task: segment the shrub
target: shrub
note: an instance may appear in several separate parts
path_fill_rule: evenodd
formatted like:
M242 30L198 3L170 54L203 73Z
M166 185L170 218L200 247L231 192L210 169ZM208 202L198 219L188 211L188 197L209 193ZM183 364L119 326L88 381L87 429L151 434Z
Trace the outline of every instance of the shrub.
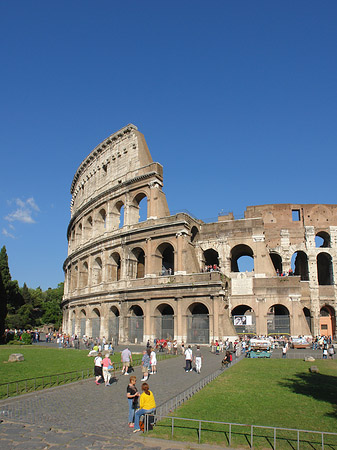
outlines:
M31 344L32 340L31 338L31 334L27 333L22 333L21 337L21 341L25 344L27 345Z

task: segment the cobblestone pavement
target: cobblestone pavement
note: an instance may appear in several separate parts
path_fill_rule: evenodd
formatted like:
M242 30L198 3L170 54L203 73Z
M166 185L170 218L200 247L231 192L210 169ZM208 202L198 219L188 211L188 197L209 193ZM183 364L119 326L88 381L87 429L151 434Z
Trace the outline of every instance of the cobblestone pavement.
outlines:
M186 444L161 441L144 438L138 434L133 434L131 429L127 427L128 407L126 396L126 388L130 377L119 374L117 382L108 387L103 385L97 386L92 379L33 393L10 399L0 401L0 417L3 421L0 425L0 448L20 450L58 449L63 448L74 450L85 449L136 449L145 450L150 449L164 450L182 448L190 448ZM148 382L154 394L158 406L183 391L204 377L214 372L221 364L221 357L210 353L209 348L202 349L204 359L201 374L194 372L185 373L183 356L158 362L158 374L150 376ZM138 390L141 385L141 368L135 368ZM195 444L192 448L198 448Z

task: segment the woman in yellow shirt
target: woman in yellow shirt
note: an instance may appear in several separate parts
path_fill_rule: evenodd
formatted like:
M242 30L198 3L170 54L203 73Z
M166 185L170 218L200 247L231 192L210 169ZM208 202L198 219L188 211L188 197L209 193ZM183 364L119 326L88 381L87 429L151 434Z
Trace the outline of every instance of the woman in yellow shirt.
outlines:
M154 412L156 407L155 399L154 398L153 393L149 390L149 386L147 383L143 383L141 387L141 388L143 392L140 397L140 409L136 411L135 415L134 432L133 430L134 433L140 431L139 420L140 422L140 417L145 414L149 414Z

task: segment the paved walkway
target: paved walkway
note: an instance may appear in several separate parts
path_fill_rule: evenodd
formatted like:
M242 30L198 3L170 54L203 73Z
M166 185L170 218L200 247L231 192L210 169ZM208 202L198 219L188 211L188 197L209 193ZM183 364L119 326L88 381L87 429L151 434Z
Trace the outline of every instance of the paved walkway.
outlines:
M181 448L181 443L176 446L173 442L145 439L139 434L134 434L127 424L128 414L128 406L126 398L126 388L130 377L119 375L117 382L108 388L103 385L97 386L93 380L86 380L6 400L0 401L0 417L3 421L0 425L0 448L20 450L35 450L63 448L69 450L100 449L104 450L113 449L167 450ZM202 348L204 359L202 370L200 375L195 372L184 373L184 356L158 362L158 374L150 376L148 382L154 394L158 406L194 384L202 378L212 373L221 366L221 357L210 353L209 348ZM135 368L138 390L141 385L141 368ZM199 448L195 444L192 448Z

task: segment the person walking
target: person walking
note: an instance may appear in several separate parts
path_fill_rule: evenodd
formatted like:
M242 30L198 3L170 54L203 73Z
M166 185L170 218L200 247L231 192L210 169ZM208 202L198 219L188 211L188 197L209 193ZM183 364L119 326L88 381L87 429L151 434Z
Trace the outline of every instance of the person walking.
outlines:
M185 363L186 361L185 371L186 373L190 371L192 371L192 367L193 353L190 345L188 345L188 347L185 351Z
M157 369L156 368L157 362L156 353L152 347L152 349L150 355L150 360L151 370L150 374L155 374L157 373Z
M197 349L195 353L195 357L194 359L196 370L196 372L200 374L202 364L202 360L203 358L201 354L200 346L198 345L197 344Z
M130 428L134 428L134 420L135 412L138 406L138 399L140 395L135 384L137 379L136 376L131 376L127 388L127 396L129 408L128 423L128 424Z
M122 370L122 374L127 375L128 375L128 369L130 365L131 363L132 365L132 356L131 352L127 346L121 353L121 361L123 365Z
M154 412L156 408L156 405L153 393L150 391L149 386L147 383L143 383L141 388L143 392L140 396L140 409L136 411L135 415L134 430L133 432L135 433L140 431L140 427L139 420L140 422L140 417L145 414L150 414Z
M111 375L109 370L111 369L112 365L112 363L109 357L109 356L108 352L103 359L102 362L103 373L103 377L105 382L105 386L107 387L110 386L110 381Z
M143 377L141 381L145 381L148 379L148 375L150 367L150 358L151 350L149 349L143 351L143 355L141 364L142 368Z
M102 367L102 357L101 353L98 353L94 360L94 374L96 378L95 382L98 386L100 384L99 381L99 380L103 378Z

